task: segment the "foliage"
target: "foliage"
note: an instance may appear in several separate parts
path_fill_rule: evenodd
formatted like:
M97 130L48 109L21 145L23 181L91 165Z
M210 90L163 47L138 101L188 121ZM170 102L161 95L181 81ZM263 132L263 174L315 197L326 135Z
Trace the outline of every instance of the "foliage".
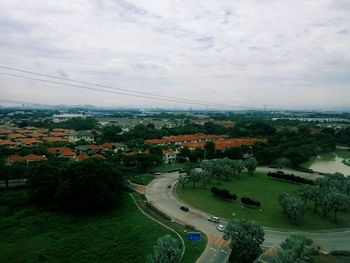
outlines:
M255 157L250 157L245 160L245 165L247 169L249 174L252 175L253 175L253 173L257 167L258 165L258 163Z
M212 187L211 190L212 193L216 196L221 197L228 200L235 200L237 199L237 195L233 194L230 193L229 190L225 189L220 189L216 187Z
M287 215L287 217L296 220L297 217L300 216L304 215L305 211L305 204L301 201L303 200L293 197L286 193L280 193L278 197L278 200L281 207L282 207L283 213Z
M147 258L147 262L150 263L179 263L181 259L182 253L182 249L180 244L178 240L169 235L165 235L167 236L160 237L157 242L157 243L154 247L153 251L153 255L152 255Z
M254 206L259 208L260 206L261 208L261 202L250 198L251 197L242 197L241 199L241 203L247 206Z
M312 240L308 238L301 234L293 234L288 237L281 245L282 250L278 251L277 257L273 258L273 263L295 263L293 262L302 263L311 262L314 251L311 246Z
M262 251L260 247L264 240L264 232L261 226L254 222L242 219L232 219L228 224L224 232L224 240L230 240L230 246L232 250L230 257L230 262L249 263L253 261Z
M287 181L295 182L304 184L308 184L312 185L313 183L313 181L302 177L296 176L293 174L286 174L283 172L275 172L277 173L272 172L268 172L267 175L269 177L286 180Z

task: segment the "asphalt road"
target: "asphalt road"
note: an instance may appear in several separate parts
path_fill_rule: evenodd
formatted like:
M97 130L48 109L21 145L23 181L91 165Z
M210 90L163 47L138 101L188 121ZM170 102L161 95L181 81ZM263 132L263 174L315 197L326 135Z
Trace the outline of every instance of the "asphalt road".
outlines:
M197 262L222 263L226 262L230 252L229 247L229 242L224 240L222 237L222 232L219 232L216 228L216 224L208 221L207 219L210 215L192 207L175 198L173 191L178 178L178 172L176 172L163 174L158 178L152 181L146 188L146 197L149 202L158 209L166 214L178 222L184 224L193 225L196 229L205 233L208 238L208 243L205 250ZM334 250L350 250L350 230L345 231L329 232L310 232L304 233L318 243L321 247L321 250L329 251ZM282 231L264 228L265 234L265 240L262 246L270 247L277 246L291 234L296 232ZM185 212L179 209L182 204L190 208L189 212ZM225 220L221 224L226 225ZM172 185L169 190L168 185ZM261 169L262 171L266 169Z

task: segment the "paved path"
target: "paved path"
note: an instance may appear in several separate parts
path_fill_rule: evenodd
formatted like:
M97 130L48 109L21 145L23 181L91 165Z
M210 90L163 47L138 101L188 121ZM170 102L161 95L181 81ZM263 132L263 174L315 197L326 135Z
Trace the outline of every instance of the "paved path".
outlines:
M210 222L206 219L211 215L190 206L177 199L174 195L174 186L178 179L178 172L174 172L172 173L167 173L152 181L146 188L146 199L158 209L180 223L192 225L197 229L205 233L208 238L208 243L203 253L197 262L201 263L203 262L222 263L226 262L230 252L229 243L222 238L222 233L216 229L216 224ZM350 250L350 230L344 231L322 232L308 232L304 234L309 236L320 245L322 250L330 251L333 250ZM268 228L264 228L265 234L265 241L263 245L267 247L277 246L289 236L292 232L275 230ZM190 207L190 212L185 212L178 208L182 205ZM171 190L166 186L172 185ZM224 221L223 224L225 225L228 223Z

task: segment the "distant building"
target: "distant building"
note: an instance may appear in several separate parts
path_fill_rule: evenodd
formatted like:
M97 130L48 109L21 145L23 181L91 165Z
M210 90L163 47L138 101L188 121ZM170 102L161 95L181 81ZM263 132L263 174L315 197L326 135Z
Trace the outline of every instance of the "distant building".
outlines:
M164 150L162 151L163 157L163 162L169 164L169 163L173 163L176 162L177 158L177 152L172 150Z
M69 142L73 142L74 143L82 140L90 143L94 143L94 136L91 132L87 131L79 131L74 133L70 135L69 136Z
M66 121L73 118L86 118L86 115L80 114L54 114L52 117L53 122L57 123Z

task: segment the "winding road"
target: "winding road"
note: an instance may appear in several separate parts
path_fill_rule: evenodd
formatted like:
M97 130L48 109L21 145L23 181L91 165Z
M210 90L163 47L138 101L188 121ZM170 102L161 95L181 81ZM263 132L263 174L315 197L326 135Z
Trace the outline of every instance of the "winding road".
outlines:
M223 263L227 261L230 252L229 243L222 238L223 234L216 229L216 224L208 221L207 218L211 215L192 207L177 199L174 194L174 187L177 182L179 174L177 171L172 173L165 173L155 179L146 187L145 194L148 201L159 210L163 212L176 221L182 224L193 225L196 229L205 233L208 238L208 243L202 255L197 261L199 263ZM315 240L321 246L321 250L329 251L334 250L350 250L350 230L343 231L321 232L308 232L304 234ZM281 231L268 228L264 228L265 234L265 240L262 246L270 247L277 246L291 234L296 232ZM184 212L178 208L182 205L190 207L190 211ZM222 221L223 226L228 222ZM259 171L266 171L264 167ZM167 187L171 184L171 188Z

